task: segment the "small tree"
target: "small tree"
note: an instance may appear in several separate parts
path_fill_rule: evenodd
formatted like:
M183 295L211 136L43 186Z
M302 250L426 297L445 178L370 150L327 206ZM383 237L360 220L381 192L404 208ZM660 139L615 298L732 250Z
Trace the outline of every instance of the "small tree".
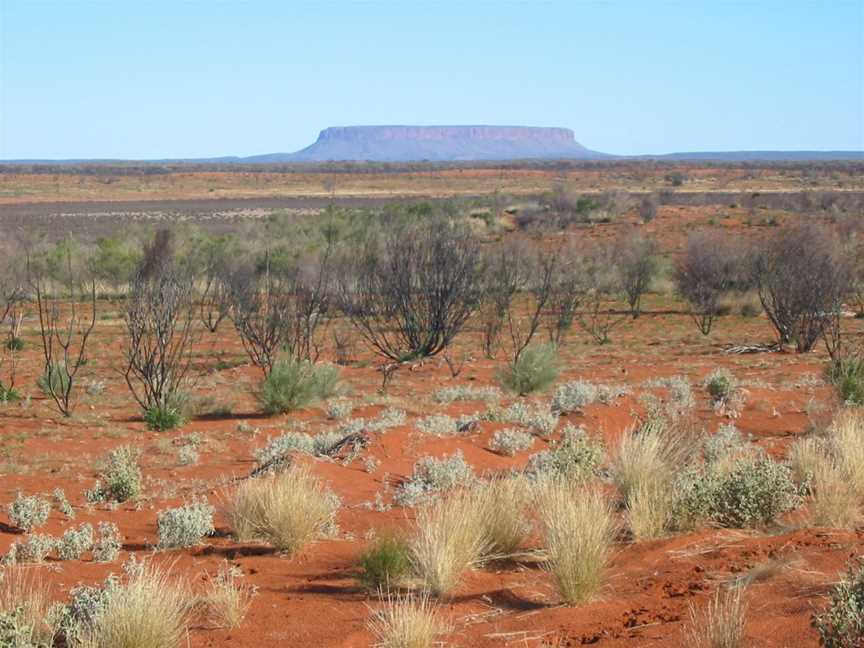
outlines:
M126 363L124 377L133 396L143 410L148 421L171 420L181 420L179 397L191 363L193 335L194 308L192 280L172 267L149 273L152 266L143 265L133 279L124 314L128 335L124 351ZM157 427L171 427L160 423Z
M777 334L780 344L795 343L798 352L808 352L824 333L833 316L839 312L843 299L849 292L850 274L849 261L835 237L824 227L812 224L803 224L783 229L770 241L761 246L754 254L753 272L761 303Z
M333 241L331 240L321 255L306 259L304 264L296 259L293 267L283 268L279 273L271 271L267 252L261 268L248 263L241 266L230 275L228 282L232 319L246 351L253 363L267 375L272 369L280 353L285 352L297 360L315 361L319 354L314 335L330 309Z
M642 198L639 208L639 217L643 222L648 223L652 221L656 218L658 203L658 198L654 194L650 194Z
M95 325L97 307L95 279L82 280L77 269L73 267L72 251L74 246L65 246L65 275L52 291L44 274L34 274L31 279L36 299L44 361L43 376L39 384L64 416L71 416L74 404L73 391L77 374L86 361L86 347Z
M478 241L466 228L440 218L419 224L399 227L381 236L370 238L362 251L352 253L345 261L339 284L339 296L342 309L366 341L383 356L397 361L435 355L447 347L478 306L480 287L480 258Z
M15 388L15 381L18 362L18 354L23 344L19 337L21 324L25 315L29 302L29 298L23 274L16 270L19 264L13 259L0 270L0 338L0 372L0 404L16 396Z
M614 261L614 247L604 244L597 244L583 255L583 265L585 293L585 305L578 318L581 327L599 344L608 344L610 332L626 318L613 310L611 302L621 293L621 283Z
M517 239L498 245L484 257L479 315L484 351L487 358L493 359L500 345L500 338L506 317L517 294L526 285L527 261L527 250L523 240Z
M545 304L545 319L550 341L556 346L560 346L567 332L569 332L587 295L587 289L583 257L574 245L565 245L558 249L549 259L551 274L548 289L549 294ZM534 293L538 303L542 300L542 294Z
M718 313L721 299L734 285L735 269L735 257L730 242L724 237L715 233L697 232L689 236L684 254L678 261L675 267L674 279L677 291L688 303L691 316L702 334L707 336L712 328L714 320Z
M654 239L642 237L638 232L621 238L617 242L615 248L615 262L623 291L626 296L633 319L638 318L641 312L641 298L649 288L659 269L657 254L658 246Z

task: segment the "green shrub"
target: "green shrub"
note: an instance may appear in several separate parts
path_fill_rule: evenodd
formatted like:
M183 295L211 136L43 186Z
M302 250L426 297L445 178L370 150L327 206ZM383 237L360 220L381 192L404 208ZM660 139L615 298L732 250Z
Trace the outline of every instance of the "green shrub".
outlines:
M286 358L276 362L267 377L262 381L258 395L258 399L267 414L285 413L305 406L315 401L328 398L336 394L339 381L339 368L333 365L317 365L309 362Z
M46 396L65 394L69 386L70 379L64 364L56 362L52 364L50 371L46 369L43 373L37 380L37 385Z
M789 467L775 462L767 457L745 458L738 461L728 473L720 479L713 508L713 518L723 526L738 528L763 526L772 523L781 513L791 510L801 502Z
M833 588L831 594L831 604L826 612L813 616L813 626L820 635L821 643L826 648L855 648L864 644L864 565L860 565L857 569L850 569L847 577Z
M20 394L12 387L7 387L0 384L0 404L3 404L13 402L20 400Z
M526 348L515 361L500 373L499 378L505 388L520 395L525 395L549 387L556 379L559 372L557 347L552 344L544 344Z
M6 341L5 346L7 350L14 351L23 351L25 347L25 341L19 337L11 337Z
M144 410L144 421L149 429L161 432L179 427L186 422L186 414L181 403L170 402L163 405L152 405Z
M835 358L831 363L826 371L828 380L834 385L843 401L859 405L864 405L864 355L851 355Z
M386 535L377 539L359 558L359 566L364 570L359 579L365 588L372 590L388 590L396 583L407 574L411 566L411 548L408 542L398 536Z
M705 380L705 387L712 399L712 403L718 403L728 399L737 387L737 382L734 376L723 367L712 372Z

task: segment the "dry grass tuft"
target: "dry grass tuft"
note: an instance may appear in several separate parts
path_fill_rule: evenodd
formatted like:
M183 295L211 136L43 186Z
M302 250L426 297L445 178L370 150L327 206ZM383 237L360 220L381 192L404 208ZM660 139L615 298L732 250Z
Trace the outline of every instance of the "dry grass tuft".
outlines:
M435 596L446 596L454 590L466 570L481 559L486 552L486 528L483 517L484 513L475 494L469 491L457 491L446 497L420 509L417 516L417 529L411 543L413 569Z
M33 568L18 566L11 566L6 568L0 568L0 613L14 615L16 637L27 645L41 646L52 645L56 630L55 626L49 621L49 609L51 605L47 587L39 578Z
M180 645L186 635L188 619L195 599L188 589L170 575L170 571L145 562L130 572L127 581L112 589L103 609L96 615L94 631L87 644L89 648L171 648Z
M426 594L418 598L403 597L387 598L385 608L375 613L368 627L376 637L376 648L431 648L438 636L450 631L450 627L434 607Z
M263 541L271 544L280 551L293 553L319 537L333 532L335 514L339 506L339 500L304 466L293 466L283 473L246 480L235 491L228 504L227 513L236 535L240 541Z
M642 427L626 431L619 444L613 470L614 479L622 494L627 511L628 523L636 540L652 539L663 535L669 525L674 493L672 486L676 474L691 461L693 440L672 422L664 418L657 417L648 420Z
M476 492L478 506L482 511L482 520L485 536L485 558L499 559L511 556L520 548L530 534L531 526L526 518L525 511L531 497L531 484L523 477L514 477L493 480L478 488Z
M827 459L824 442L819 438L808 436L797 441L790 447L789 462L793 479L797 485L810 485L817 470Z
M814 493L812 505L812 520L814 525L838 528L854 528L860 518L860 497L853 484L847 479L842 471L832 464L831 460L827 458L822 462L815 466L812 481L812 488Z
M836 416L829 431L832 449L838 467L847 477L855 492L860 495L864 494L864 412L851 409L845 409Z
M228 628L235 628L240 626L248 611L255 593L254 586L245 585L238 580L243 576L239 569L224 561L212 583L203 600L208 616L217 627Z
M540 516L542 521L545 547L549 555L546 568L552 573L562 597L567 604L581 603L591 597L601 586L603 573L610 556L614 530L613 513L609 502L599 491L591 489L574 489L559 482L550 482L543 487L539 499Z
M745 644L745 620L747 605L741 586L718 590L709 602L705 611L701 615L691 603L690 608L691 627L689 633L690 645L700 648L742 648Z

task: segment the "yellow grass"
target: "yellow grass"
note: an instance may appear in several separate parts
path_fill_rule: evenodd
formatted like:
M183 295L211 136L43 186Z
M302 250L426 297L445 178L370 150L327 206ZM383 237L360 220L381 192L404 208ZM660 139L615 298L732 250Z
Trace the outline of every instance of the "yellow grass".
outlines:
M228 503L227 513L235 533L240 541L264 541L287 553L293 553L319 537L328 534L332 529L334 515L339 505L338 501L305 466L294 466L282 473L246 480L239 485Z
M602 584L604 571L610 557L614 528L613 514L609 501L596 489L575 489L562 483L549 483L544 487L539 499L539 509L543 528L544 546L549 555L546 565L547 570L552 574L563 600L571 605L583 602L595 594Z

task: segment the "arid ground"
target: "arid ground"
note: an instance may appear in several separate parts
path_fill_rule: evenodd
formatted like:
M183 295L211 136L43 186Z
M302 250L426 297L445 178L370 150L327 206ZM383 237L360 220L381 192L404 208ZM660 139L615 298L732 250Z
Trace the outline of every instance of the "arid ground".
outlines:
M430 416L483 414L492 405L477 401L440 402L434 395L444 387L499 387L498 373L509 357L506 348L493 359L484 358L477 322L470 320L447 355L465 364L454 378L442 355L401 367L383 390L380 359L339 316L319 332L323 361L334 362L333 330L348 332L352 347L340 370L351 419L376 419L387 407L405 411L404 423L369 434L370 444L348 460L298 455L341 499L337 532L285 557L266 544L237 542L222 509L235 486L256 467L255 452L286 430L300 429L313 435L338 426L324 401L283 415L265 416L254 395L262 372L251 364L229 319L214 333L197 331L190 393L211 403L211 410L168 432L149 431L122 377L122 345L126 330L119 301L101 300L74 416L64 418L35 384L44 367L37 321L32 308L23 322L16 386L24 399L0 407L0 505L7 506L21 493L46 497L61 487L75 511L74 522L55 510L39 532L60 536L69 526L110 520L120 528L123 545L118 561L106 564L84 558L30 565L60 601L78 584L99 584L131 555L159 562L202 593L225 560L242 571L242 582L256 590L248 613L238 628L224 629L202 619L191 622L189 646L365 647L375 644L367 623L384 602L360 584L358 557L375 536L393 532L411 535L417 508L393 505L392 497L420 457L445 457L459 450L479 478L521 469L558 437L535 435L531 447L507 458L488 449L494 432L513 426L484 417L465 431L444 436L422 431L417 423ZM151 176L17 173L0 173L0 232L11 238L32 231L71 233L91 241L133 221L140 227L220 220L219 233L286 209L312 218L330 202L371 208L401 198L465 197L464 209L490 210L503 224L496 237L516 236L519 206L562 181L577 192L669 192L650 223L641 223L636 202L610 220L540 234L549 242L566 236L608 241L629 230L658 239L667 269L681 252L689 233L700 227L731 232L753 241L800 215L784 208L715 201L675 205L677 193L847 192L864 190L864 173L854 167L816 173L798 165L788 168L656 167L635 165L581 170L466 169L337 175L325 173L173 173ZM747 646L771 648L818 646L811 616L827 606L829 590L864 551L864 526L843 529L813 526L806 496L800 505L763 529L731 529L710 525L637 543L628 532L624 509L615 510L620 529L599 592L583 604L566 606L544 566L540 532L533 532L518 556L473 567L452 594L433 603L452 627L440 640L447 646L685 646L694 621L721 587L745 585ZM561 344L559 385L578 379L612 387L612 396L561 416L557 432L572 423L606 448L606 464L598 480L612 493L609 464L622 435L646 417L646 394L670 401L667 377L680 376L690 382L695 401L687 416L709 436L730 423L774 459L786 460L793 442L828 425L841 405L824 372L829 359L821 345L801 355L792 349L731 354L732 347L774 343L774 333L765 315L730 304L707 337L700 334L667 278L654 283L637 320L623 315L624 303L605 305L622 313L608 343L600 346L576 326ZM106 453L123 444L139 449L145 488L139 500L115 505L89 503L84 494L98 479ZM216 506L215 533L193 548L157 551L157 514L199 497ZM735 416L715 409L702 382L715 369L726 368L740 381L744 402ZM497 408L517 401L548 405L555 386L522 398L501 390ZM25 535L0 516L0 556ZM849 344L864 341L864 320L848 316L841 322ZM201 458L182 465L177 451L193 443ZM676 170L689 176L680 190L663 178ZM816 208L808 217L831 224L834 212ZM210 199L228 199L227 208L214 207ZM850 216L864 219L860 206Z

